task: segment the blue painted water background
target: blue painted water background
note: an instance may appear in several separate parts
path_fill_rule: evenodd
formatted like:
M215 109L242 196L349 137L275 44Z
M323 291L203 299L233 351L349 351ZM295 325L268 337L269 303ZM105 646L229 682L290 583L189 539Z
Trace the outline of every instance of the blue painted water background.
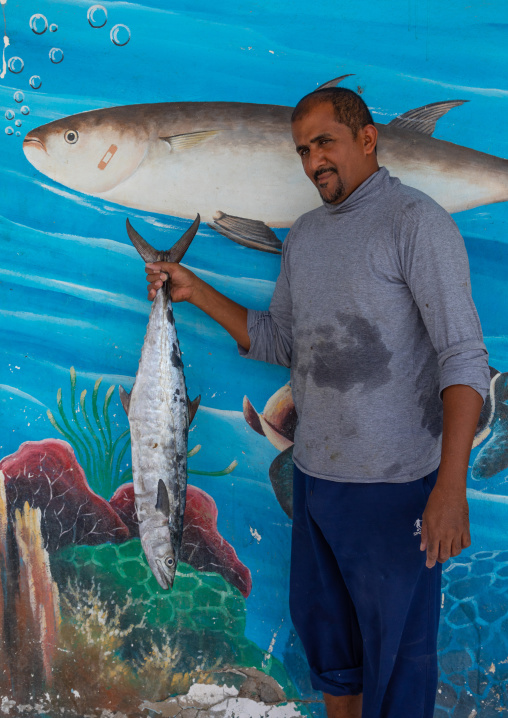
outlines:
M439 120L434 137L508 158L508 137L503 130L508 107L506 79L508 10L497 3L381 0L361 12L356 4L331 2L184 2L102 3L109 15L105 26L94 30L86 20L90 2L8 1L3 7L10 44L5 58L22 57L25 69L17 75L9 71L0 83L0 278L2 341L0 347L0 457L14 452L22 441L58 436L46 416L46 408L55 409L57 388L68 391L70 366L76 367L79 388L91 391L98 376L105 384L132 386L149 310L145 295L143 265L124 232L126 216L158 248L169 248L189 224L177 218L134 211L72 192L38 173L26 160L21 149L24 134L41 124L88 109L145 102L224 100L292 105L304 94L334 76L356 73L342 84L361 91L377 122L385 123L406 110L441 100L463 99L469 101ZM247 426L240 411L245 394L260 412L267 400L288 378L286 370L242 360L225 332L192 307L180 304L175 311L190 397L202 394L202 405L190 435L190 445L203 444L201 452L189 462L193 469L216 470L237 459L237 470L225 477L191 477L191 481L215 497L219 510L219 529L253 573L253 591L248 600L247 635L267 650L274 636L273 654L282 659L290 628L287 599L290 523L274 499L267 470L277 451ZM508 371L507 233L508 203L481 207L454 216L465 238L471 263L472 285L493 367ZM277 257L241 247L203 226L185 258L185 264L240 303L257 308L267 307L278 269ZM471 551L508 549L505 474L487 481L470 483L474 544ZM38 36L30 29L29 19L40 12L59 29ZM130 28L130 41L122 48L111 42L110 31L118 22ZM128 426L115 391L113 406L120 431ZM48 56L52 47L63 50L64 61L54 65ZM29 77L40 75L41 89L30 89ZM199 180L192 191L199 211ZM13 100L16 90L24 93L22 104ZM8 110L15 114L13 121L3 118Z

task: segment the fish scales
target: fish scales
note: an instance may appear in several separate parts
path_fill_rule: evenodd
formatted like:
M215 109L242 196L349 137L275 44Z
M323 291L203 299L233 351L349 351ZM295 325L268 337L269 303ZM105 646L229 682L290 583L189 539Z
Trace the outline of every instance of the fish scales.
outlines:
M122 388L122 402L128 414L131 436L133 483L141 543L151 570L161 586L166 589L173 584L182 539L187 479L187 447L189 423L189 405L181 356L168 284L155 293L135 381L130 397ZM156 252L127 222L127 229L132 242L145 261L180 261L199 227L199 214L192 226L169 252ZM198 399L193 402L193 409L197 408Z
M171 544L176 565L182 535L187 475L187 451L188 419L187 396L178 340L174 323L168 319L168 302L163 291L159 291L153 303L135 383L131 395L129 410L129 420L131 431L133 477L141 539L145 553L155 553L150 543L154 534L159 537L161 545ZM169 518L162 512L154 509L154 496L158 495L159 480L165 484L169 501Z

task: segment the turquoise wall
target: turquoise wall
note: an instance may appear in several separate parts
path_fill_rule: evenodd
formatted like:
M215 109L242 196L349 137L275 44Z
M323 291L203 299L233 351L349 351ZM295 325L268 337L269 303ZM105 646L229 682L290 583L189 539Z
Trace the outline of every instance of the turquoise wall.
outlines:
M500 3L454 0L382 0L368 5L271 1L237 2L105 2L90 13L93 3L79 0L1 0L5 64L0 79L0 457L7 487L7 513L15 523L15 510L25 502L41 509L41 531L50 555L47 569L60 590L58 650L48 672L34 682L27 667L13 661L2 692L10 700L40 702L33 715L49 711L46 693L53 705L91 714L96 706L130 714L141 703L187 692L192 681L238 682L238 674L217 673L231 666L252 667L274 677L288 699L313 701L270 715L322 715L321 698L309 689L303 653L291 626L287 600L291 522L274 494L268 471L286 444L275 445L248 425L243 412L244 395L258 412L289 379L286 369L241 360L227 334L190 305L174 308L190 398L200 393L201 405L189 435L189 448L202 447L189 460L197 541L208 562L193 559L189 548L172 594L163 594L152 581L139 550L139 540L117 523L118 505L108 503L116 489L131 480L128 423L118 397L118 385L131 389L147 324L143 265L124 232L127 216L145 238L160 249L171 246L190 223L186 216L120 205L112 199L93 196L93 186L83 193L35 168L23 153L23 140L40 126L76 113L142 103L218 101L293 106L301 96L338 75L352 74L341 83L362 93L377 122L384 125L408 110L438 101L465 100L439 120L433 138L497 157L508 158L508 137L505 131L508 10ZM470 208L453 214L469 250L472 286L493 368L492 413L485 416L468 479L474 544L445 567L436 717L497 716L508 710L508 435L504 372L508 371L508 174L503 164L494 180L502 191L487 193ZM237 244L203 224L184 261L204 279L248 307L267 308L277 273L279 256ZM86 475L62 514L75 533L48 521L49 512L57 513L55 496L39 499L50 468L38 470L49 451L54 480L63 464ZM188 192L198 213L209 189L209 167L198 165ZM102 607L113 637L102 644L84 619ZM479 187L488 161L471 153L465 172ZM82 498L101 521L100 538L92 538L81 508ZM70 670L77 656L100 668L89 673ZM281 497L285 493L280 463L271 468ZM425 164L413 172L415 183L431 171ZM21 580L11 551L11 581ZM454 193L453 173L443 203ZM282 241L287 226L274 230Z

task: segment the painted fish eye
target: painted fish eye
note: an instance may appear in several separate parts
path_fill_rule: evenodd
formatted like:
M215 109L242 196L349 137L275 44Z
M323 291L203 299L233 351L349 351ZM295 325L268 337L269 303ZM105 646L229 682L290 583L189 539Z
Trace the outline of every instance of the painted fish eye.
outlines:
M71 130L69 130L65 132L64 137L65 141L70 144L74 144L78 141L79 137L79 135L77 131Z
M172 568L174 565L174 559L170 557L167 557L165 561L167 567Z

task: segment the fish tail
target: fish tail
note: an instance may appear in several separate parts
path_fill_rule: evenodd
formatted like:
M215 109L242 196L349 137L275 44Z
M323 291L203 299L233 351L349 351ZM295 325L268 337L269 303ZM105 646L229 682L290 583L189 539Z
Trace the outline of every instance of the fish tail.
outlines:
M160 261L173 262L177 263L180 262L195 236L199 226L200 220L200 216L198 213L193 223L182 236L169 250L163 251L158 251L147 242L132 226L128 218L126 221L126 226L128 235L133 245L145 262L150 263Z

